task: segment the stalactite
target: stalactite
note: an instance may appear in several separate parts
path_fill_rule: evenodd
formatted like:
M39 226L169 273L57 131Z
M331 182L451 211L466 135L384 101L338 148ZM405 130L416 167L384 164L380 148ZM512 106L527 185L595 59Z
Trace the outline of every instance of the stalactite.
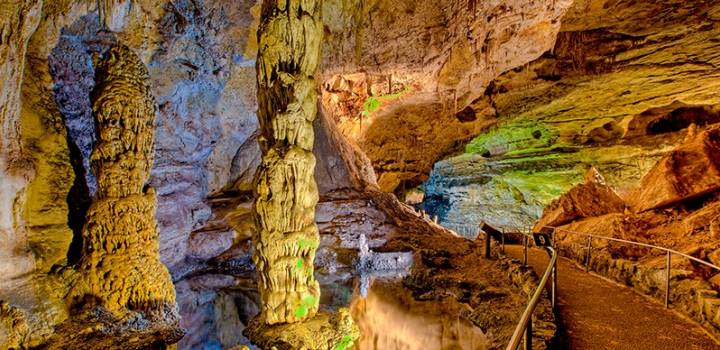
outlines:
M159 260L159 244L155 216L156 201L154 189L146 186L153 160L155 103L149 87L149 76L146 68L137 56L126 46L119 44L110 48L96 67L96 86L91 97L97 126L97 141L91 157L91 165L98 182L97 192L88 211L83 232L83 246L81 259L77 267L78 275L72 286L68 301L73 305L84 302L87 297L93 298L109 310L142 309L175 304L175 292L168 270Z
M255 213L258 231L253 238L256 249L254 258L257 268L262 302L261 319L267 324L298 322L314 316L318 307L320 292L319 286L313 275L313 263L319 240L318 229L314 221L318 192L314 176L315 158L312 152L314 137L312 124L317 114L316 84L313 76L319 64L322 33L320 4L318 0L289 1L265 0L262 9L262 22L259 29L259 49L257 62L258 84L258 116L262 134L260 138L263 159L256 178L256 192Z
M101 30L111 31L113 27L112 23L113 17L117 15L114 11L118 5L124 3L128 0L97 0L97 7L99 23ZM131 4L133 0L129 0Z

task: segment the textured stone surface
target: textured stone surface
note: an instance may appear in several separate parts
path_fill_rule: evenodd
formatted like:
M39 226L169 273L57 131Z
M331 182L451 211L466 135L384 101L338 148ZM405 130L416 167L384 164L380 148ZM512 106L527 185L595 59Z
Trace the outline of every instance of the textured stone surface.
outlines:
M585 179L585 183L578 185L552 202L545 208L542 216L533 229L538 231L547 226L554 227L584 218L600 216L613 213L621 213L625 211L626 206L623 200L617 195L613 189L606 184L604 179L596 169L591 168L586 175Z
M97 178L98 188L88 212L85 226L82 233L82 251L77 270L78 275L72 285L68 301L71 306L81 303L89 296L111 311L128 309L141 310L162 305L175 306L175 293L168 269L159 261L159 240L155 218L155 191L146 185L153 161L154 131L156 108L154 97L150 94L148 70L133 51L120 43L106 51L96 68L96 85L92 94L93 112L97 125L97 139L91 156L93 172Z
M276 2L272 0L263 3L261 22L258 32L259 48L257 60L258 84L258 117L261 133L259 141L263 156L256 178L255 201L253 209L257 230L253 235L253 242L256 248L253 258L258 272L258 286L261 296L261 313L257 322L269 325L298 322L314 318L319 305L320 288L313 276L315 253L319 243L319 231L314 221L318 192L314 176L316 160L312 150L314 143L313 123L317 115L317 97L314 78L320 58L322 31L320 2L313 1L293 2Z
M493 122L495 114L493 106L483 102L475 103L484 93L488 83L503 72L531 61L553 46L562 16L573 1L530 1L484 2L457 0L440 2L429 0L410 2L378 0L372 2L335 7L335 1L327 1L325 7L325 23L330 28L325 52L340 51L339 55L328 55L323 64L325 74L323 100L346 136L357 142L373 162L382 189L401 193L425 180L434 162L454 151ZM350 41L343 40L340 28L351 28Z
M643 177L639 191L633 194L634 210L643 211L667 206L702 196L711 193L720 189L720 128L715 127L696 135L688 134L686 140L663 158Z
M18 214L23 211L22 207L26 199L21 191L33 175L35 170L30 161L21 152L22 147L20 123L21 111L21 95L26 61L25 56L29 39L39 24L41 16L42 1L8 1L0 5L0 25L3 43L0 47L0 73L4 81L0 95L0 238L4 242L0 248L0 274L5 277L0 282L1 287L10 287L10 280L31 272L35 267L34 259L31 255L17 254L27 246L27 233L16 229Z
M701 127L719 122L717 110L718 56L712 53L718 44L713 38L717 36L718 6L714 2L655 1L642 3L626 1L577 0L562 20L562 26L553 49L527 65L506 72L489 84L484 102L495 107L498 120L497 127L473 140L466 148L467 154L438 163L430 177L425 193L430 212L439 214L442 224L461 225L465 221L475 222L483 219L494 224L528 225L538 219L544 206L580 182L588 165L595 166L621 196L639 184L641 179L658 160L683 140L689 126L694 123Z
M638 183L642 175L681 138L692 121L701 127L718 121L716 44L718 11L714 2L628 2L577 0L564 19L558 41L555 34L571 1L454 1L326 0L322 8L326 37L317 80L323 85L325 111L315 124L316 175L322 204L315 215L322 231L319 253L321 272L346 269L364 232L374 250L384 246L392 235L435 226L415 223L415 213L388 209L391 199L362 192L375 179L367 160L373 161L383 188L400 192L419 183L437 159L460 149L465 141L499 121L495 132L473 144L470 154L437 164L425 197L438 202L442 222L472 235L476 220L529 224L539 216L545 204L581 181L587 163L595 164L613 185L623 190ZM105 25L137 53L149 69L151 88L158 101L155 160L149 181L157 193L161 261L167 264L180 290L178 297L189 335L181 348L238 345L223 324L239 325L230 311L238 283L253 290L250 235L254 226L247 222L247 194L259 161L254 59L261 6L256 1L196 0L159 1L107 1ZM11 279L0 279L0 297L19 309L32 331L25 339L44 340L65 317L62 300L46 289L57 287L43 278L50 270L76 258L73 239L81 233L89 200L97 189L88 158L95 141L89 94L95 84L91 53L106 50L105 36L99 35L95 1L11 1L0 6L3 15L0 63L9 88L1 91L0 210L3 245L0 249L0 271ZM716 239L719 231L714 206L709 202L703 210L690 210L692 214L672 227L693 239L706 229ZM651 226L680 216L648 216L631 223ZM238 218L227 217L230 206L244 205ZM423 249L422 240L435 241L422 236L407 239ZM368 152L367 157L352 147L353 140ZM428 261L443 262L443 253L437 252ZM243 274L241 279L229 281L226 275Z
M73 322L66 322L58 326L55 333L42 348L52 350L58 350L84 347L114 350L119 350L123 349L136 350L159 348L166 348L168 344L173 344L180 340L184 334L183 330L177 327L177 311L173 308L158 308L152 311L140 312L130 312L119 315L100 307L89 309L84 309L73 316Z
M333 314L321 313L316 314L304 321L299 323L280 324L269 326L262 323L260 319L252 321L244 333L263 349L275 348L279 350L307 349L330 350L351 349L356 340L360 335L359 331L347 309L342 309L338 312Z

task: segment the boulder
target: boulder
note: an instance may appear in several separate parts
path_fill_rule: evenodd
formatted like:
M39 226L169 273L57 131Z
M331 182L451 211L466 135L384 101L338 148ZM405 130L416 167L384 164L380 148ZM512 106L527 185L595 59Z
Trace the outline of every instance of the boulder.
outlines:
M616 193L613 189L608 186L602 176L595 168L591 168L586 174L584 183L577 185L561 196L549 204L545 209L542 216L535 226L534 230L538 230L546 226L559 226L582 218L595 217L613 213L622 213L625 209L625 203Z
M719 289L720 289L720 274L716 274L716 275L709 279L709 282L714 288Z
M714 127L696 135L694 132L689 132L687 139L659 161L642 179L640 188L635 193L633 207L634 211L639 212L665 207L687 201L711 193L720 189L720 127Z

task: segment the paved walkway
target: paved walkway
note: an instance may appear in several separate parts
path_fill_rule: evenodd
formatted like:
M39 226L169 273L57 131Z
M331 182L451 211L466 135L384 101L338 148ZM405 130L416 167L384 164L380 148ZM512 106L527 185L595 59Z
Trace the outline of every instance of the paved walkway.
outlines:
M663 305L654 302L628 288L620 286L594 275L586 273L573 262L561 257L558 261L558 294L557 305L561 323L562 344L553 347L559 349L584 350L596 349L629 350L709 350L720 349L719 345L698 325L677 315L673 312L665 309ZM548 254L540 249L530 249L529 263L539 275L544 273L549 261ZM511 256L522 259L522 246L506 246L506 253Z

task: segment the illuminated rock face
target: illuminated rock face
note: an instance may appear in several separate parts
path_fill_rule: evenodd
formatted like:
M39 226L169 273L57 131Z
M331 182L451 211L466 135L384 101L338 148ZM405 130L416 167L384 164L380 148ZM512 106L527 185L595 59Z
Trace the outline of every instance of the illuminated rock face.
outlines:
M312 151L314 141L313 122L317 113L317 97L314 76L320 57L320 46L322 35L319 1L287 1L268 0L263 3L261 24L259 30L259 49L257 62L258 82L258 116L261 131L260 144L263 156L256 180L255 220L259 231L253 237L256 250L254 257L258 273L258 284L262 299L261 320L268 324L295 322L314 316L318 309L320 291L319 286L313 275L313 263L319 242L319 234L314 219L318 195L317 185L314 178L315 158Z
M582 218L593 217L614 213L622 213L626 206L623 200L617 195L613 189L606 184L605 180L599 172L594 168L590 168L585 177L585 182L574 187L566 193L550 203L544 210L543 215L534 227L535 230L540 230L548 225L552 227L565 224Z
M688 133L687 140L659 161L642 180L640 188L633 197L635 211L643 211L665 207L709 194L720 189L720 128L714 127L697 135L693 135L694 131Z
M93 171L98 181L98 189L87 215L87 221L82 231L83 245L82 257L78 267L79 274L71 289L69 302L75 304L90 296L98 298L101 304L110 310L141 309L158 305L175 304L175 292L169 273L159 259L158 235L155 219L156 196L154 190L146 185L153 160L155 101L149 90L147 70L137 56L126 46L116 45L110 49L99 63L96 72L96 87L92 96L93 110L97 123L98 139L91 157Z
M440 215L440 222L449 227L473 229L480 220L500 225L528 226L538 220L544 207L582 181L587 165L595 166L623 198L628 191L640 185L641 179L652 170L656 163L682 141L692 123L702 127L720 122L718 107L720 100L712 90L718 75L719 58L711 53L717 51L718 43L708 39L720 35L720 27L714 25L720 9L717 3L701 8L685 1L641 2L594 0L577 0L564 17L554 49L521 69L508 70L490 84L485 101L496 109L498 124L496 128L475 138L466 148L466 154L436 163L425 192L429 213ZM675 198L674 189L662 189L664 200ZM676 36L672 34L684 28L705 28ZM707 187L703 184L687 190L689 194ZM669 7L677 8L672 12L665 11ZM657 37L665 38L660 41L650 40ZM711 19L706 13L715 13Z

